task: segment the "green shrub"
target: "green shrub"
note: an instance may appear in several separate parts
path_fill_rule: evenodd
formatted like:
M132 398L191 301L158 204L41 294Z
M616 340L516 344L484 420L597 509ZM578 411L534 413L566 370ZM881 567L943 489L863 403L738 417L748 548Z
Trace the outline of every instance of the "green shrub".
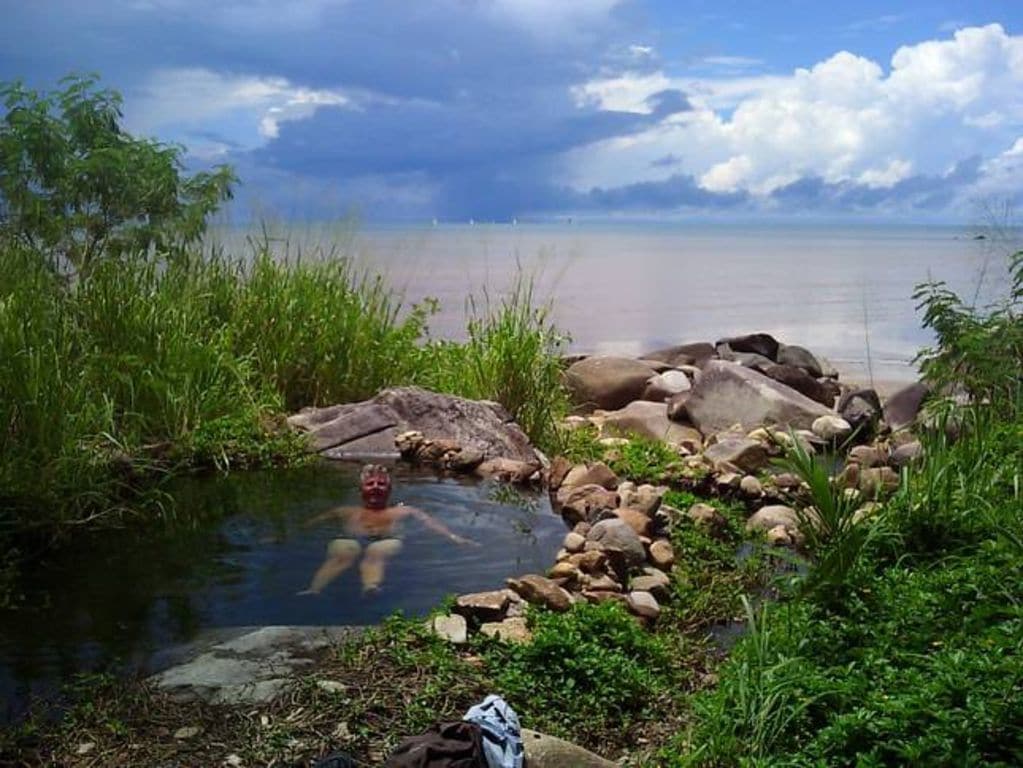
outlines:
M597 733L608 728L628 728L630 722L654 705L664 683L663 673L669 662L663 643L658 637L647 632L619 605L606 603L598 605L577 604L568 613L530 612L533 641L524 645L486 644L485 655L488 670L498 691L504 695L530 727L559 734Z

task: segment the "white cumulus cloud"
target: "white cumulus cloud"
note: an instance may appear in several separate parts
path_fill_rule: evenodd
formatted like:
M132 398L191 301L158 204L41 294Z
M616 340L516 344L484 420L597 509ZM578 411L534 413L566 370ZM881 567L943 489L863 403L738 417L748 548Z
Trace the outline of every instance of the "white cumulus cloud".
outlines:
M762 196L801 178L816 177L828 183L854 183L873 188L889 188L915 174L942 176L967 157L986 157L980 173L1018 180L1018 138L1023 132L1023 36L1010 35L998 24L957 30L951 37L901 47L893 53L888 66L844 50L826 59L786 75L702 78L674 75L669 72L624 73L578 85L573 92L578 103L613 110L649 113L647 98L658 91L673 87L687 94L693 110L667 119L625 142L607 140L570 153L567 159L568 181L578 188L605 187L659 179L679 169L694 176L706 190L721 192L745 191ZM657 166L655 159L669 155L682 159L672 170Z

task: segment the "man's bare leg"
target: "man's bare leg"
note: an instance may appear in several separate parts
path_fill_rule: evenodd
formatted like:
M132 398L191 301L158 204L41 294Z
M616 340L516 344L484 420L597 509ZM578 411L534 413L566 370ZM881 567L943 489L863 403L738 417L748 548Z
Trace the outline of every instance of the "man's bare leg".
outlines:
M298 594L317 594L352 565L362 552L360 546L356 541L349 539L334 539L328 546L326 559L314 575L309 588Z
M365 554L360 564L360 572L364 593L371 592L379 588L383 581L388 560L400 552L402 545L400 541L392 538L374 542L367 546Z

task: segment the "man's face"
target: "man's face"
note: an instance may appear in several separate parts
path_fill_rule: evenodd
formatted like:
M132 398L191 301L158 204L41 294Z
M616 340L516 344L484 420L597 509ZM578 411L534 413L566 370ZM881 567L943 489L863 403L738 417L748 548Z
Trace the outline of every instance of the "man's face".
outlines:
M383 474L373 474L363 479L361 487L361 493L365 506L369 508L381 508L386 507L391 487L390 476Z

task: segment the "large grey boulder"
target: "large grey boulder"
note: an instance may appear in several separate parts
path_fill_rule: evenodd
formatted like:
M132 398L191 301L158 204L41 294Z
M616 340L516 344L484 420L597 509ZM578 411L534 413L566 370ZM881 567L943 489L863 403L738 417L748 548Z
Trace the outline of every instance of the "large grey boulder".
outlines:
M398 452L393 440L400 434L410 431L420 432L426 440L449 441L482 453L485 459L501 458L535 464L538 458L526 435L498 405L485 401L475 401L414 387L384 389L372 399L357 403L305 409L287 420L293 428L309 433L312 449L330 458L355 459L376 457L397 458Z
M831 413L827 408L796 391L757 372L738 364L725 361L711 361L705 367L699 382L695 385L684 406L690 421L705 434L723 431L737 423L747 432L764 425L788 427L795 429L809 429L818 417Z
M657 403L646 401L636 401L619 410L609 412L601 416L602 433L626 436L633 435L677 445L689 442L700 444L702 437L697 430L675 422L668 418L668 407L666 403Z
M829 408L835 405L835 398L833 390L829 387L819 382L803 369L789 365L775 364L759 370L770 378L791 388Z
M633 359L609 356L593 356L575 363L565 371L564 382L576 404L592 408L617 409L642 396L648 381L657 374L650 366Z
M883 412L886 423L894 430L904 429L915 422L921 410L924 401L930 392L929 387L923 383L917 382L902 388L891 395L883 405Z
M874 432L881 417L882 411L880 400L875 390L871 389L860 389L847 392L840 398L837 407L838 412L862 438L869 438Z

